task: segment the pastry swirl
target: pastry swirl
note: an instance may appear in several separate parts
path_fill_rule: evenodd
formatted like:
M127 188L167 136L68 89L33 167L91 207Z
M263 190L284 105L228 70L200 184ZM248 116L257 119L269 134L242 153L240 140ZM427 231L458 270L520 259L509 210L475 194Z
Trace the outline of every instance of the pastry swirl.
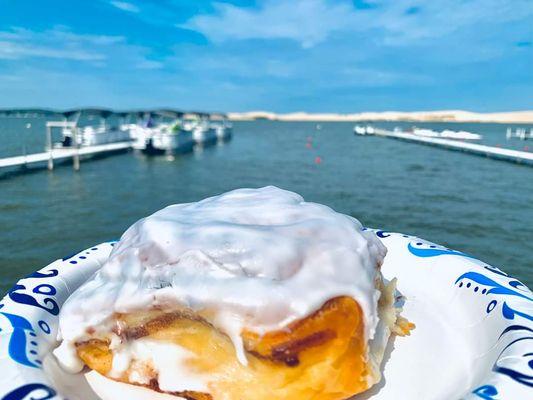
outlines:
M195 203L173 205L137 222L127 230L100 271L67 299L60 315L60 347L54 352L65 369L77 373L85 366L111 379L188 399L240 400L245 399L307 399L340 400L364 391L380 380L379 370L386 342L391 332L408 333L410 325L397 317L399 310L394 307L395 282L385 283L379 270L387 250L372 232L365 231L357 220L318 204L306 202L299 195L273 187L257 189L240 189Z

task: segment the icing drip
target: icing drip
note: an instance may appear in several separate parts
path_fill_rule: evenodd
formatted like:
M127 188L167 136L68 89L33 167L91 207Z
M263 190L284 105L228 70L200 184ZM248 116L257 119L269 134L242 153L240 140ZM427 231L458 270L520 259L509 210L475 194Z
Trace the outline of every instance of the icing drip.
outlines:
M387 250L372 232L364 231L356 219L336 212L326 206L305 201L297 194L274 187L257 189L239 189L195 203L171 205L133 224L124 234L101 270L71 295L63 307L60 316L60 338L64 341L56 353L64 365L74 371L80 364L74 360L75 352L63 349L88 336L87 327L102 333L109 331L109 321L114 313L131 313L155 307L164 309L183 308L213 316L210 322L229 336L234 344L239 361L247 364L240 334L243 328L260 333L280 329L291 322L308 316L329 299L344 295L353 297L361 306L364 316L366 340L372 339L378 322L377 305L379 294L375 287L376 279L380 279L379 269Z

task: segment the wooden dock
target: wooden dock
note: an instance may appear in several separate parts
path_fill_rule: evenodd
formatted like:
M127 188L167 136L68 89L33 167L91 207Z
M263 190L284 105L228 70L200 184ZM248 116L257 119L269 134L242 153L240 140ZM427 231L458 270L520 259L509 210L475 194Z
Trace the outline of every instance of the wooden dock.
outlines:
M392 138L400 140L433 146L455 151L461 151L480 156L488 157L500 160L533 166L533 153L478 144L455 140L419 136L411 133L405 132L390 131L374 128L373 135Z
M128 150L132 147L132 142L121 142L117 143L114 143L76 148L67 148L63 149L59 148L49 151L40 153L24 155L0 159L0 169L7 168L25 167L43 163L47 163L49 169L53 169L54 161L59 161L72 158L75 170L79 168L79 158L82 157L92 156Z

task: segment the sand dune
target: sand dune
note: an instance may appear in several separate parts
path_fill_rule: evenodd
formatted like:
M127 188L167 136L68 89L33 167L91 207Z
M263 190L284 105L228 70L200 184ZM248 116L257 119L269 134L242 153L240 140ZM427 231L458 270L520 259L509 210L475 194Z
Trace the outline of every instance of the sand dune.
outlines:
M396 121L431 122L482 122L505 123L533 123L533 111L522 111L487 113L479 113L457 110L445 110L441 111L403 112L390 111L384 112L367 112L346 114L326 113L310 113L300 112L281 114L276 114L271 112L261 111L244 112L240 113L237 112L228 114L231 120L249 120L262 119L282 121L347 121L351 122L362 121Z

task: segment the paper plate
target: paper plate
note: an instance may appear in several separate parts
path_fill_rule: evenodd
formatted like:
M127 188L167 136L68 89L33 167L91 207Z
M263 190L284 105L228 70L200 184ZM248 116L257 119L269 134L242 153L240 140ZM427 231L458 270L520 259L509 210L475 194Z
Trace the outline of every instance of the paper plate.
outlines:
M382 382L368 392L355 397L354 400L385 400L412 399L435 400L474 399L512 400L533 398L533 293L522 283L499 270L467 255L411 236L377 230L377 234L389 250L382 270L386 278L398 277L398 289L406 298L403 315L416 324L416 328L409 337L397 337L390 341L385 359ZM46 400L50 399L91 400L99 399L88 383L85 374L71 375L63 372L57 365L51 351L56 345L58 315L61 305L73 291L99 269L108 256L113 246L112 242L104 243L53 263L19 281L0 303L0 400Z

